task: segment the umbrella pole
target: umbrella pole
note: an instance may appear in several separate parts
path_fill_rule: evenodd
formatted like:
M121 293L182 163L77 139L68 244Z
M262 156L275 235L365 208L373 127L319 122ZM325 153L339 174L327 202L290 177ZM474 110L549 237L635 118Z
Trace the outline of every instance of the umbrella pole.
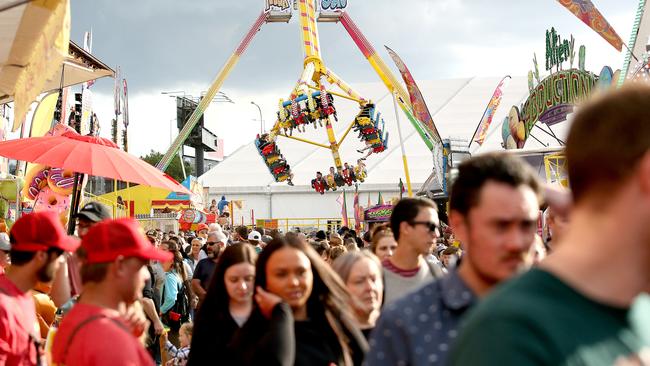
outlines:
M83 175L75 172L75 178L73 186L72 196L70 206L70 211L68 223L68 235L73 235L75 230L76 223L75 216L78 208L79 202L79 197L78 191L80 191L79 182L80 179L83 179Z

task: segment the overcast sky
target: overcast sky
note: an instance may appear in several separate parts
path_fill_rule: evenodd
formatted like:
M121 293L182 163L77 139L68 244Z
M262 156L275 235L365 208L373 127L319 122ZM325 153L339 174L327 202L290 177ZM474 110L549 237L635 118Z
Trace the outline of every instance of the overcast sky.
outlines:
M164 91L182 91L196 95L206 89L265 5L263 0L72 0L72 40L82 45L83 32L93 29L93 54L112 67L120 67L129 84L130 130L130 152L141 156L151 149L165 152L170 143L170 123L175 124L175 104L173 99L160 94ZM575 36L577 45L587 46L587 69L597 73L605 64L620 69L623 56L554 0L348 0L348 12L385 61L395 70L382 45L388 45L400 55L416 78L430 80L477 76L525 75L532 66L532 56L535 51L543 71L546 28L553 26L564 37ZM287 95L300 75L303 57L296 15L289 24L277 23L264 25L222 88L236 104L214 104L206 114L206 126L225 140L226 154L251 140L259 129L258 110L249 103L252 99L261 105L267 128L273 123L278 99ZM319 24L322 57L327 65L349 84L380 81L340 24ZM624 41L628 40L638 0L594 0L595 4L610 22ZM102 79L94 85L94 107L102 124L102 136L110 135L113 79Z

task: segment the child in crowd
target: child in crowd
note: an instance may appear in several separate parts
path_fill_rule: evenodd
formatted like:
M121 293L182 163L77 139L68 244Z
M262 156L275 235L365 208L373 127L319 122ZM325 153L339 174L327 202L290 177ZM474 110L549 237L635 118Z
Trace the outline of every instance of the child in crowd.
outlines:
M165 344L165 349L169 355L169 359L166 364L166 366L182 366L186 365L189 356L193 330L193 324L190 322L181 324L179 332L179 338L180 348L178 348L167 339L167 333L163 333L163 336Z

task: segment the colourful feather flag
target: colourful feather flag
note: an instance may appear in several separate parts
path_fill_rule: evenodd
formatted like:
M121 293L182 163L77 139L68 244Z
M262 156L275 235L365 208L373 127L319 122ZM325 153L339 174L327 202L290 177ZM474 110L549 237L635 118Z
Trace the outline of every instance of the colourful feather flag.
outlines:
M344 189L343 191L339 197L338 196L337 201L341 206L341 210L342 226L348 226L349 228L349 222L347 214L346 196L345 191Z
M591 0L558 0L558 2L570 11L584 23L595 31L615 48L619 51L622 51L623 41L612 27L593 4Z
M380 205L384 205L385 203L382 195L380 191L378 194L378 203L376 204Z
M363 219L363 210L361 206L360 205L359 200L358 185L355 190L354 198L353 202L353 206L355 225L355 230L359 231L361 228L361 223Z
M507 74L500 82L496 88L488 104L473 136L469 143L476 142L480 146L483 144L487 136L487 132L498 107L502 99L503 91L507 85L508 81L512 78Z
M424 125L433 140L441 144L441 137L437 129L423 97L411 73L400 57L391 49L385 45L385 47L398 68L407 87L409 93L414 115L422 125Z

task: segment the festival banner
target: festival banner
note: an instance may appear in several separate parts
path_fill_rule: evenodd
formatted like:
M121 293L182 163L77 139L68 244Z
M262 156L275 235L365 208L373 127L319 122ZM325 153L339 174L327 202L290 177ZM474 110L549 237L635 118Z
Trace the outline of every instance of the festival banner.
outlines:
M40 32L31 44L30 49L26 49L27 45L23 43L15 43L12 48L26 52L26 58L23 65L14 65L12 72L19 74L15 79L12 90L3 90L4 94L14 94L14 120L10 131L15 132L20 128L24 121L32 103L43 90L46 82L56 74L68 53L70 34L70 7L69 0L29 2L28 11L41 15L41 19L23 19L22 22L36 22L43 20L44 24L34 24L33 27L39 27Z
M344 189L343 191L339 197L338 196L337 201L341 206L341 211L342 225L344 226L348 226L349 228L349 222L347 214L346 196L345 191Z
M90 54L92 54L92 30L89 32L85 32L84 34L83 49ZM95 80L90 80L84 83L83 84L83 88L90 88L95 82Z
M441 138L430 113L427 107L424 99L411 73L400 57L391 49L389 47L385 46L389 54L397 66L407 87L409 93L414 115L420 123L424 125L430 135L437 143L441 143Z
M595 31L615 48L619 51L622 51L623 41L612 27L593 4L591 0L558 0L558 2L566 8L587 25Z
M355 230L360 230L361 226L361 222L363 218L363 212L361 207L359 203L359 200L358 185L355 191L353 203L353 207L355 224Z
M114 109L116 120L117 116L121 114L121 99L122 93L121 88L122 84L120 82L120 75L121 77L120 67L118 66L115 74L114 95Z
M496 88L487 106L474 134L469 143L476 142L481 147L486 138L489 127L500 103L501 103L503 92L511 78L508 74L500 82Z
M123 124L125 129L127 128L129 124L128 103L128 96L127 83L126 79L123 79L123 97L122 104Z

